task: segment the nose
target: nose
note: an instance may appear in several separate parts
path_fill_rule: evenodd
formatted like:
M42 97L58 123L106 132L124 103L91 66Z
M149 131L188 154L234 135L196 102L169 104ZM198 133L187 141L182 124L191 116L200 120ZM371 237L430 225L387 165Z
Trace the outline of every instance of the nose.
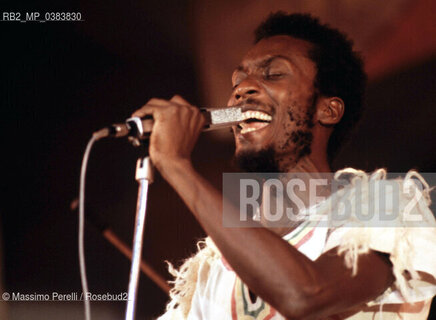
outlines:
M247 99L251 97L254 97L260 93L260 89L257 83L254 79L248 77L242 81L237 87L234 91L233 95L235 100L238 101Z

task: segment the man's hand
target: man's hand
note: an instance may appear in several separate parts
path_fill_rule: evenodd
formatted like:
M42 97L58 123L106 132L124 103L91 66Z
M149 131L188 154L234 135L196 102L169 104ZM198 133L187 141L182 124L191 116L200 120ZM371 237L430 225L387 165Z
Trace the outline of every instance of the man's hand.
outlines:
M180 96L176 95L170 100L166 100L153 98L149 101L140 109L134 112L132 116L141 118L147 115L152 115L154 120L153 129L150 138L149 152L151 160L164 177L165 172L170 166L185 162L190 162L191 153L194 147L200 133L205 124L205 120L199 109L190 104Z

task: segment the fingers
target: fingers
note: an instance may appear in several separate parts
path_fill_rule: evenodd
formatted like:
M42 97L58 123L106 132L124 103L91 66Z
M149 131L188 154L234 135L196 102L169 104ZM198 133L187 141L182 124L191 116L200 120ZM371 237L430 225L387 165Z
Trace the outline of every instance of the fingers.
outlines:
M156 108L160 106L164 106L168 104L168 101L163 99L153 98L152 98L143 106L132 114L132 117L138 117L142 118L146 115L151 115L155 112Z
M180 105L186 105L191 106L189 102L184 99L180 96L178 95L174 95L171 99L170 101L176 103Z
M153 115L157 109L163 110L161 109L167 107L178 105L196 109L198 109L194 107L187 101L180 96L179 95L175 95L169 100L154 98L150 99L144 106L137 110L132 114L132 117L139 117L141 118L147 115Z
M163 168L165 164L177 160L189 158L196 141L206 122L205 118L198 108L193 106L180 96L177 95L168 100L154 98L150 100L142 107L131 115L142 118L148 115L153 116L153 129L151 131L149 142L149 150L150 156L154 164L159 168Z

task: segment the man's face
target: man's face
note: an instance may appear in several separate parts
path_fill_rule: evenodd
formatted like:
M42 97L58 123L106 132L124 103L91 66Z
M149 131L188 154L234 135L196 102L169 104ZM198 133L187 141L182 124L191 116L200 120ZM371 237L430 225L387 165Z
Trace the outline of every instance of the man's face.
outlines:
M309 52L312 46L309 42L287 36L281 35L264 39L257 43L247 54L242 61L241 65L235 70L232 77L233 91L227 106L241 106L244 116L248 118L237 127L234 127L236 146L235 157L247 154L259 153L260 151L271 150L278 164L284 159L296 161L304 155L310 154L310 147L312 139L313 115L316 108L316 97L314 87L314 80L316 76L316 65L309 57Z

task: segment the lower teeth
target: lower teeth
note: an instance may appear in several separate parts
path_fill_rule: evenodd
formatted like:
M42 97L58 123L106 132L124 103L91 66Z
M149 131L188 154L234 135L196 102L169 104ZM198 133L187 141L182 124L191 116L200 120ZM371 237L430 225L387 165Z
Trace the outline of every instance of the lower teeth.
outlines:
M267 124L264 126L254 128L252 127L248 127L242 128L241 133L242 134L248 133L251 132L258 130L259 130L266 127L267 125Z
M257 130L256 128L245 128L241 130L241 132L242 134L250 132Z

